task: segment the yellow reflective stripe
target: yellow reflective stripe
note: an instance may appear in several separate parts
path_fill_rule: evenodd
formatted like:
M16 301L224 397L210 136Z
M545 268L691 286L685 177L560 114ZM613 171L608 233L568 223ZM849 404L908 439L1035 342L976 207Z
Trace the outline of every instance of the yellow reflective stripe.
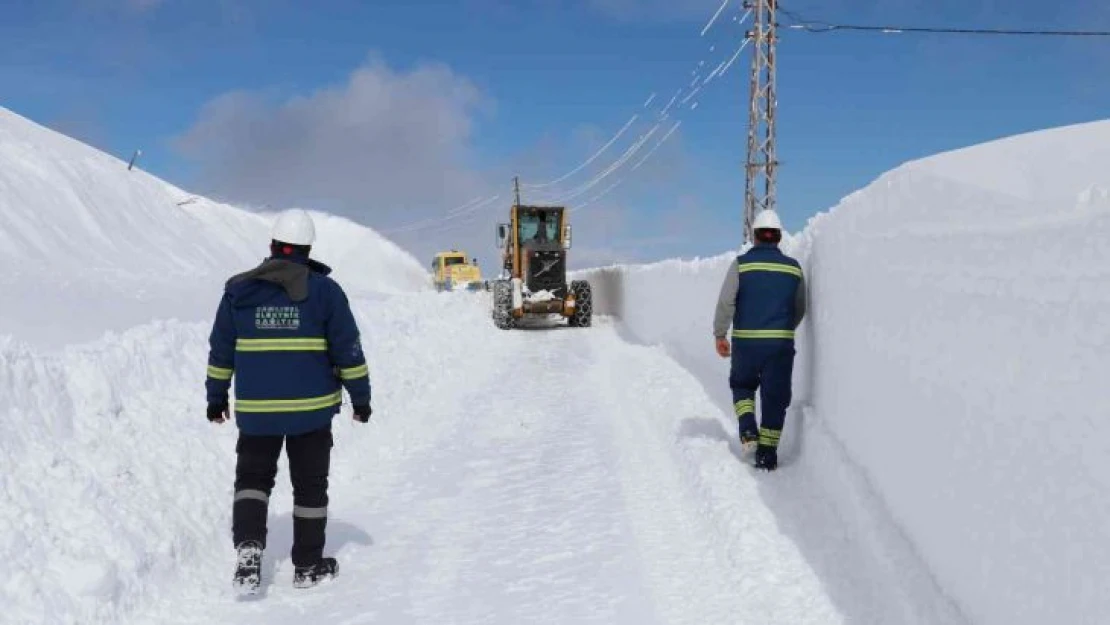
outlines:
M246 352L275 351L327 351L327 340L323 338L269 338L267 339L238 339L236 343L236 350Z
M341 368L340 371L341 378L344 380L350 380L368 376L368 365L364 364L358 366L347 368Z
M240 412L256 413L267 412L304 412L322 409L339 404L342 396L340 391L325 396L300 399L272 400L236 400L235 409Z
M231 380L233 373L233 369L229 368L223 368L210 365L207 368L207 377L218 380Z
M777 447L781 436L781 430L761 429L759 433L759 443L766 446Z
M792 265L779 263L772 263L756 262L754 263L745 263L739 265L739 272L743 273L755 271L763 271L785 273L802 278L802 272L800 268Z
M755 413L755 404L754 400L740 400L734 404L736 416L741 416L748 413Z
M795 332L792 330L735 330L731 333L733 338L771 339L775 338L784 339L791 339L795 338Z

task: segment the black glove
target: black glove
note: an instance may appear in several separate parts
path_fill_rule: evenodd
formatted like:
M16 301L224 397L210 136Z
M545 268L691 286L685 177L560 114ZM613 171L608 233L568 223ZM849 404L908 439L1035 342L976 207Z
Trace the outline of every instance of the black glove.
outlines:
M354 419L362 423L367 423L373 411L368 403L364 404L353 405Z
M228 405L225 403L209 403L207 407L207 417L210 422L217 423L224 423L227 419Z

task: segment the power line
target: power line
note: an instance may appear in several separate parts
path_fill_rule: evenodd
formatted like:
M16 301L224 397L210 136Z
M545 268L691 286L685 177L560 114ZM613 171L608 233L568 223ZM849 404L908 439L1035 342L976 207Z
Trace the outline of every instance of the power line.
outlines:
M823 21L806 19L797 13L778 7L781 13L792 19L796 23L779 25L781 27L815 33L825 33L838 31L876 32L887 34L917 33L1014 36L1096 37L1110 37L1110 31L1031 29L972 28L898 26L868 25L831 23Z
M918 33L951 34L995 35L1036 36L1093 37L1110 37L1110 31L1063 31L1041 30L1018 30L971 28L908 27L852 25L845 25L835 24L814 28L809 25L787 25L786 28L804 30L810 32L824 33L834 31L852 31L881 32L885 34Z
M500 195L494 195L483 198L477 198L468 203L450 210L444 216L430 217L380 230L381 234L396 234L412 232L441 225L467 216L489 207L500 198Z
M704 36L706 32L710 30L721 14L729 3L730 0L724 0L720 6L710 19L708 23L704 26L699 36Z
M529 191L542 190L541 202L564 203L587 192L617 170L640 150L648 139L673 115L672 108L680 108L688 106L692 109L697 107L697 102L687 104L714 80L721 78L748 43L745 38L731 59L722 62L712 71L706 75L701 68L705 63L704 59L691 72L695 77L687 87L679 87L666 106L656 112L656 120L646 135L641 135L626 152L619 156L600 173L584 184L569 190L560 188L560 184L583 170L610 148L640 118L639 114L634 115L614 136L586 160L556 179L539 183L521 183L521 188ZM730 0L725 0L701 32L705 34L719 19ZM737 27L742 27L753 12L749 9L742 16L732 18ZM652 92L642 106L646 109L656 98L657 92ZM711 46L710 53L717 47Z
M549 197L545 201L557 204L565 204L586 193L623 166L628 160L635 156L658 130L663 122L659 121L647 133L641 134L639 138L622 153L620 157L599 173L582 185L553 197Z
M659 139L648 147L649 142L672 115L672 109L683 108L710 83L723 77L751 41L745 37L732 55L703 77L704 60L691 72L695 77L688 86L680 87L664 108L654 111L657 119L646 133L641 133L625 151L585 182L573 188L565 189L562 184L594 163L630 130L642 117L640 113L634 114L611 138L584 161L557 178L541 183L519 183L519 188L539 192L543 201L564 204L584 196L626 166L644 149L648 148L629 170L621 172L617 180L586 200L585 205L593 204L617 187L655 153L678 128L681 122L676 123ZM425 218L395 226L382 232L388 234L412 233L418 231L433 232L456 228L477 217L478 212L488 210L499 195L476 198L439 216ZM701 31L702 37L713 27L731 0L723 0L717 11ZM738 27L743 25L753 13L749 8L741 15L732 19ZM657 92L652 92L641 105L647 110L656 99ZM697 100L688 106L692 109L697 108ZM715 51L715 45L708 50Z
M595 203L619 186L627 179L646 161L658 150L677 129L681 124L683 120L678 120L662 137L639 161L632 166L630 170L602 191L570 209L569 212L576 212Z
M580 171L590 164L595 160L623 135L632 124L638 119L639 115L635 113L614 136L591 156L576 167L570 171L556 179L546 182L521 185L527 189L539 189L548 187L559 184ZM645 103L645 107L650 103L651 98Z

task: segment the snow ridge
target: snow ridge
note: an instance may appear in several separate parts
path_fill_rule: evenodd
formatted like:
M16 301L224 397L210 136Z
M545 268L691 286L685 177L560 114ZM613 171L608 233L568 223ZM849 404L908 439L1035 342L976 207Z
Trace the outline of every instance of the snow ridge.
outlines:
M871 568L882 587L865 622L908 622L901 596L925 622L1024 625L1059 619L1071 623L1100 623L1110 608L1103 581L1110 578L1110 528L1098 520L1110 518L1110 388L1100 378L1110 367L1110 325L1102 321L1110 300L1110 255L1104 243L1110 236L1110 121L1023 135L905 164L810 220L804 232L783 247L803 262L812 306L799 335L794 404L783 439L793 458L765 498L789 525L796 515L821 518L797 503L813 497L863 502L863 509L832 505L830 515L856 520L844 524L859 540L837 550L841 537L824 537L811 525L797 525L798 541L815 561L856 562L850 566L830 566L826 580L837 580L837 571ZM710 334L712 307L731 253L713 258L601 269L584 274L595 282L595 311L619 315L630 339L661 345L701 379L727 415L727 364L713 355ZM858 485L849 497L841 480ZM813 482L829 485L812 493Z
M369 230L317 213L321 244L355 305L375 383L375 418L371 426L338 425L333 547L352 567L329 591L298 595L272 581L261 603L234 603L218 571L229 571L228 522L235 431L203 420L203 381L208 323L224 277L262 257L268 218L196 198L0 108L0 245L9 272L0 282L18 304L0 314L0 497L0 557L14 571L0 586L5 618L20 623L294 621L308 608L335 620L405 622L454 615L459 622L582 621L668 622L1006 624L1099 623L1110 610L1104 582L1110 575L1110 388L1100 379L1108 367L1110 275L1110 123L1102 122L1018 137L906 164L817 217L785 245L806 270L812 306L799 335L795 401L784 437L780 472L756 476L737 461L725 362L713 354L709 323L718 287L732 255L590 271L598 313L617 316L620 325L544 333L496 331L488 321L488 293L429 294L422 264ZM266 567L271 581L288 575L288 490L283 483L272 501L278 547ZM376 592L366 593L365 579L381 580Z
M0 421L6 434L0 440L0 495L6 503L0 507L0 554L9 572L2 587L6 623L78 623L119 622L138 596L174 579L177 562L193 557L205 537L224 530L222 515L211 506L199 505L233 469L232 452L212 438L203 417L203 374L207 329L197 324L158 322L51 355L42 355L8 338L0 342Z
M26 342L54 347L97 339L105 329L120 331L163 317L195 322L207 318L218 301L223 283L230 275L252 267L268 254L270 216L249 212L187 193L138 169L127 171L126 163L42 127L0 108L0 261L6 269L0 280L7 302L0 312L0 335L13 334ZM337 278L355 295L373 292L400 292L429 288L429 280L422 264L375 232L349 220L314 212L321 260L333 266Z

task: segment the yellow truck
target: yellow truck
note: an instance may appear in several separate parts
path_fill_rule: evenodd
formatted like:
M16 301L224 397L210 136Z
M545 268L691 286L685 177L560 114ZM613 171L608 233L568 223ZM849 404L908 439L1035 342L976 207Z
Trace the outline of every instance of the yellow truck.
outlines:
M454 250L438 253L434 256L431 265L434 286L437 291L476 290L483 290L484 286L476 258L469 262L465 252Z

